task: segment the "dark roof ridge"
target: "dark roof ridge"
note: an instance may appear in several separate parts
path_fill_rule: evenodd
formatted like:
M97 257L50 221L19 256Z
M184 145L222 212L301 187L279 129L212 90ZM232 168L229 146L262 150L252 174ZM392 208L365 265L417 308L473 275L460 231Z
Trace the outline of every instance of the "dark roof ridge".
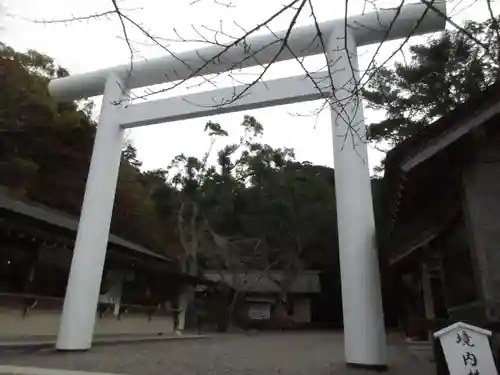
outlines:
M13 198L0 191L0 209L4 209L10 211L62 228L76 232L78 228L78 219L68 214L36 202ZM108 243L141 253L164 261L171 262L170 259L160 254L110 233L108 239Z

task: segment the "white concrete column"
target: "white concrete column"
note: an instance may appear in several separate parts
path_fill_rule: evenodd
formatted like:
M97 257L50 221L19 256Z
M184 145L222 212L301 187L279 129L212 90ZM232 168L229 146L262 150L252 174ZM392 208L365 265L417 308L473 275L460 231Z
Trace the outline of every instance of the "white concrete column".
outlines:
M187 285L189 286L185 286L180 296L178 309L179 307L178 325L177 329L180 331L184 331L186 327L186 321L188 317L187 315L190 302L194 301L195 295L195 291L194 287Z
M119 112L121 105L116 103L126 97L122 82L116 75L110 75L106 82L103 101L95 138L93 151L73 256L56 347L61 350L82 350L89 349L91 345L104 263L106 254L113 205L124 137L124 131L117 122Z
M332 133L333 137L337 215L340 254L345 350L346 363L353 365L383 367L387 366L386 355L386 337L384 324L378 259L376 247L375 229L363 111L361 99L353 96L358 78L357 48L355 40L348 30L347 43L345 36L345 29L342 24L334 30L328 42L326 54L329 62L335 89L331 107L332 115Z

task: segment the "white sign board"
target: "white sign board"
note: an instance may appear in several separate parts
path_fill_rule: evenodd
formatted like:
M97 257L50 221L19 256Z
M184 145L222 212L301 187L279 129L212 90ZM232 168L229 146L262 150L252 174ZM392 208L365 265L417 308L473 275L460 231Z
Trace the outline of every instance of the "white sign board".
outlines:
M451 375L498 375L495 365L488 337L491 335L491 331L459 322L434 333L434 337L439 339L443 350L450 374Z
M250 305L248 312L248 315L250 319L255 320L266 320L270 319L270 305L268 304L264 304L260 303L262 304L254 304Z

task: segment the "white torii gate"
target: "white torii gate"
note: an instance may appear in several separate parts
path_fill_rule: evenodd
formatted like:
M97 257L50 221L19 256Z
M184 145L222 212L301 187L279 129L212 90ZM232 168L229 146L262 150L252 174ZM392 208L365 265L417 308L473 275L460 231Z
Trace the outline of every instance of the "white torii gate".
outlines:
M126 105L126 90L190 78L199 69L198 76L226 71L238 62L241 67L270 63L280 48L280 42L271 43L286 35L284 31L246 39L246 43L251 49L235 46L222 53L223 47L215 46L135 63L131 72L128 64L84 74L79 74L51 81L49 87L51 94L59 100L66 101L104 94L66 293L57 345L58 350L85 350L91 347L97 305L102 275L125 129L140 126L318 99L333 96L328 73L314 74L316 85L308 77L302 76L279 79L257 84L236 101L219 107L213 103L222 103L244 90L245 86L217 90L135 104ZM338 108L332 108L332 120L342 291L345 350L345 359L348 364L378 368L387 366L386 343L375 236L375 231L366 142L345 135L349 126L359 129L360 136L364 134L363 110L349 97L355 86L353 75L359 80L356 47L445 29L445 2L435 2L438 13L423 4L406 5L399 10L389 9L321 24L320 29L325 38L327 51L322 50L320 43L311 43L318 31L314 25L295 28L289 35L288 46L294 53L285 48L277 60L283 60L324 53L332 64L332 80L336 88L334 106L342 106L342 112L348 116L337 116ZM216 63L205 64L220 53ZM255 58L244 58L256 50Z

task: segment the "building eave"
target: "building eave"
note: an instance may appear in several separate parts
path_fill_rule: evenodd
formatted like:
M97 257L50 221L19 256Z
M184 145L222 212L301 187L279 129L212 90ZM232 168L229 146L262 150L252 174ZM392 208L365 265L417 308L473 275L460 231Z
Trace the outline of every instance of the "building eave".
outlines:
M0 209L19 215L59 228L76 233L78 229L78 220L70 216L52 209L32 202L28 203L0 194ZM138 253L142 254L150 258L165 262L172 263L172 261L166 257L156 253L139 245L133 243L110 233L108 242L112 245Z

